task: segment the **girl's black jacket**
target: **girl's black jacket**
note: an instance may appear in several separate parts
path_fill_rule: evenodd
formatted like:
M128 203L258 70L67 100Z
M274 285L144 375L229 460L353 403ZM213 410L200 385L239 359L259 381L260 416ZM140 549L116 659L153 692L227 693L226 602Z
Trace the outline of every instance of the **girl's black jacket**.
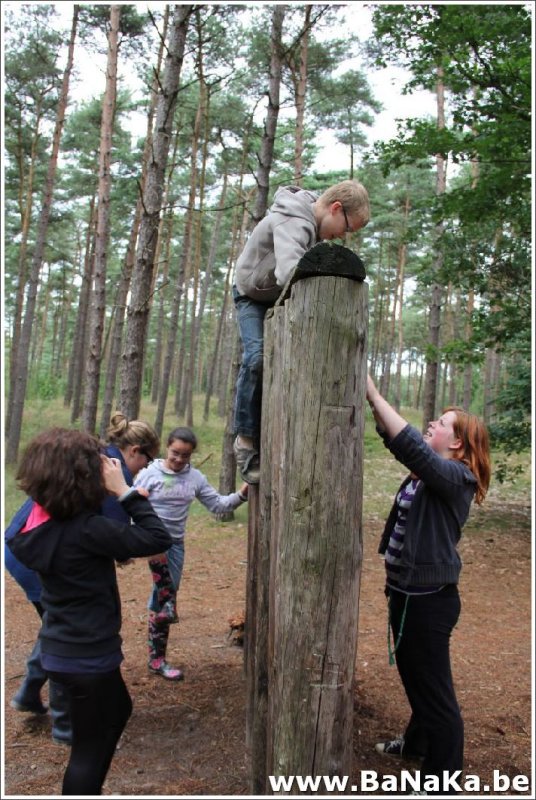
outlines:
M172 539L147 499L134 490L121 501L134 524L127 524L86 511L68 520L49 520L26 533L19 532L8 543L15 557L26 566L38 572L43 586L41 601L45 611L40 635L42 652L58 656L80 658L111 654L120 647L121 607L117 582L115 562L127 560L132 557L145 557L166 551L172 545Z
M468 467L460 461L439 456L426 442L421 433L408 424L398 435L391 439L378 428L386 446L396 458L421 480L407 515L404 545L402 549L399 580L401 587L458 583L461 567L461 560L456 548L476 491L476 479ZM397 517L397 507L394 503L389 516L380 543L379 552L384 555ZM410 481L409 475L401 486Z

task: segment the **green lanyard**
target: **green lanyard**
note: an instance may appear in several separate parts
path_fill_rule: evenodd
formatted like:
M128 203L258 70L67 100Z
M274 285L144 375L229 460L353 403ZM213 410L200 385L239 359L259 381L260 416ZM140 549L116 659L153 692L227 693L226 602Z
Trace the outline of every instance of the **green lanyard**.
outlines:
M389 594L388 604L387 640L389 659L389 665L395 665L395 654L399 646L401 639L406 616L407 608L409 599L409 595L406 595L406 597L401 619L398 633L395 645L393 650L391 643L391 596Z

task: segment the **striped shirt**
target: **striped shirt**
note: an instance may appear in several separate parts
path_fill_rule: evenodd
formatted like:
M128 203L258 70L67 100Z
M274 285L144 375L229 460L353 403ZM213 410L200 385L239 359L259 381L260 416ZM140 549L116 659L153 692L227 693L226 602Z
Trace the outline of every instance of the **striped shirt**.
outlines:
M402 588L399 583L401 556L404 544L407 516L416 492L420 482L419 478L412 478L406 485L402 487L396 497L397 513L397 518L391 534L385 555L386 581L389 588L411 595L433 593L439 591L443 586L409 586Z

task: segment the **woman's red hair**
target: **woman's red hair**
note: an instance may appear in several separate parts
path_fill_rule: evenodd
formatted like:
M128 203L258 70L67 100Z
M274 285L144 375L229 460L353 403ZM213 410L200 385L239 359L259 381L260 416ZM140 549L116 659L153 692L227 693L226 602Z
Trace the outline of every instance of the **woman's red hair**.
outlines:
M484 423L475 415L469 413L458 407L449 407L444 409L443 413L451 411L457 415L453 427L454 435L462 441L462 447L458 450L453 452L453 458L461 461L467 465L477 480L477 488L475 498L475 502L480 505L484 500L489 486L491 474L491 463L488 432Z

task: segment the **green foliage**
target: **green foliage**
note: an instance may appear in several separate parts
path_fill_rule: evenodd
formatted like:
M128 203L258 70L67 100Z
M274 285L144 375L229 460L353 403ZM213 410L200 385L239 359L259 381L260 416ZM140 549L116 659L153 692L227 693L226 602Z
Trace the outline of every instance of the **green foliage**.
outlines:
M398 138L375 148L385 176L425 156L432 160L439 154L460 167L445 192L430 203L431 221L442 226L442 237L433 244L442 254L442 266L427 274L426 267L419 279L425 287L435 281L476 295L471 336L443 343L442 352L461 366L481 362L485 347L494 347L501 352L508 377L507 386L497 396L498 417L492 431L498 445L516 450L527 446L530 436L527 402L530 392L531 273L531 197L529 155L531 147L531 29L529 8L521 5L452 4L435 6L380 6L374 11L375 39L368 52L378 66L393 62L404 65L412 74L405 91L418 87L434 91L439 70L446 90L447 106L446 126L441 130L432 119L415 119L400 127Z
M441 348L441 352L445 356L447 361L455 363L460 366L464 366L468 364L478 364L482 363L485 357L485 353L479 348L479 342L470 338L462 339L451 339Z
M83 34L88 35L92 29L106 35L108 34L110 25L110 5L83 5L81 8L81 24L83 28ZM140 15L134 6L130 5L121 5L119 24L119 32L121 37L133 39L144 35L148 19L146 15Z
M519 359L512 364L507 380L495 398L499 418L490 425L490 434L494 446L505 451L519 453L531 448L531 430L530 417L532 406L532 375L529 361Z
M377 433L371 415L367 411L365 423L364 454L364 513L367 518L386 518L394 495L405 473L404 468L389 454ZM525 454L509 460L501 459L500 451L495 453L492 492L498 496L504 485L510 501L514 498L527 503L530 496L530 456ZM213 414L207 423L198 423L194 427L199 439L199 444L193 463L205 473L213 485L218 485L221 456L221 444L225 422ZM33 400L26 405L23 432L23 447L40 431L53 426L73 427L69 422L70 413L60 398L49 400ZM15 467L7 467L5 471L5 519L9 520L23 501L24 495L15 487ZM174 427L185 422L170 411L165 415L162 441ZM139 417L153 423L155 414L155 406L144 398ZM401 410L405 418L419 429L421 422L421 413L417 410L405 407ZM200 421L202 417L203 398L198 396L194 398L194 418ZM193 504L191 514L193 518L207 515L199 504ZM239 510L236 516L238 524L246 519L247 510Z
M370 338L380 364L395 352L394 339L402 327L404 364L420 364L431 355L460 369L473 364L474 400L483 401L485 347L499 348L510 397L498 400L502 441L509 411L526 424L531 351L531 260L530 123L530 19L525 7L497 5L379 6L374 10L375 33L371 47L379 65L397 60L412 71L407 90L419 86L434 90L437 66L441 66L447 91L447 127L441 131L430 117L410 120L396 138L366 155L366 132L380 108L363 70L347 69L346 59L355 57L358 42L345 31L346 6L289 6L284 19L283 86L269 193L294 180L295 102L305 11L311 11L305 112L304 187L319 192L350 175L350 162L325 175L312 172L321 134L328 130L353 153L355 174L369 188L372 208L371 224L345 242L365 260L370 288ZM198 285L204 281L224 173L229 183L200 334L206 362L212 352L228 269L237 259L230 249L246 208L252 210L267 91L272 6L198 5L192 14L170 149L162 243L158 273L155 283L144 373L146 389L157 366L153 362L158 336L166 340L175 289L184 265L195 119L200 104L202 72L209 101L198 145L194 206L201 239L194 241L200 269ZM25 202L32 206L26 265L31 258L56 106L67 31L55 31L54 6L23 6L17 14L6 13L5 316L10 338L21 266L21 229ZM65 381L90 230L89 211L97 188L101 106L102 79L84 87L84 100L68 104L36 317L35 358L29 393L50 401ZM139 189L143 139L134 144L126 123L131 110L146 111L162 26L161 12L142 16L134 6L121 6L120 66L143 77L142 98L119 88L112 146L111 234L109 252L106 319L109 324ZM442 330L441 347L432 354L427 342L427 317L433 283L438 282L458 298L452 330ZM82 6L76 51L106 52L110 6ZM397 270L402 251L405 255L404 311L390 331ZM455 167L444 196L435 196L435 156L441 152ZM177 338L177 348L189 349L194 277L183 288L181 303L188 301L186 325ZM25 198L32 151L36 170L32 197ZM468 293L475 292L475 308L464 330ZM201 363L196 382L206 381L207 363ZM524 439L525 431L509 434L513 442Z
M498 481L501 485L508 483L512 484L516 482L517 479L525 473L526 467L522 464L511 464L507 458L499 458L494 462L493 478Z

